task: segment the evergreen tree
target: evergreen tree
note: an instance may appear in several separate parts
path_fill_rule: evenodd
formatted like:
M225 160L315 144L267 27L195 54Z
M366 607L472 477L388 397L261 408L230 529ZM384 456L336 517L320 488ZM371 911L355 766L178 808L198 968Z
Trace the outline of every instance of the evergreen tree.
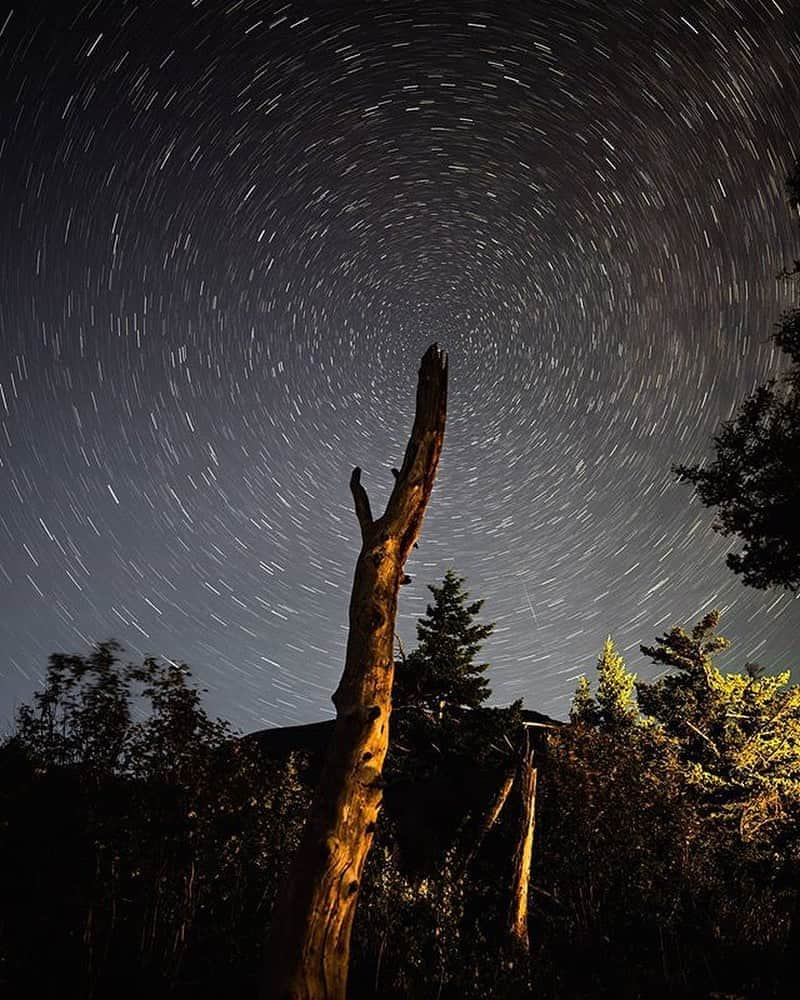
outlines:
M663 677L652 683L639 682L636 686L639 705L643 714L657 720L667 734L679 740L687 754L694 759L705 759L712 752L706 731L715 712L713 695L714 655L730 646L728 639L715 634L719 624L720 612L714 609L688 632L678 625L656 639L656 646L641 646L641 651L656 663L673 669Z
M571 705L569 715L571 723L593 726L597 724L599 716L597 704L592 695L590 683L587 676L583 675L579 678Z
M623 658L617 652L610 634L606 639L597 665L598 677L597 704L602 724L608 728L616 728L631 724L637 719L637 709L633 698L637 676L627 670Z
M598 682L596 699L592 696L590 682L585 675L579 679L570 710L570 720L574 723L601 727L605 729L618 729L635 722L638 714L634 698L636 675L627 671L623 658L617 652L610 634L606 639L597 663Z
M734 821L744 839L752 839L779 822L789 828L800 808L800 687L789 685L790 674L764 675L759 667L749 664L742 673L721 673L714 661L714 655L730 644L722 636L714 635L719 623L719 611L712 611L688 633L678 626L661 636L654 647L642 647L642 651L654 660L675 670L655 682L636 684L641 711L652 718L663 733L676 741L687 779L701 794L710 818Z
M448 570L440 586L428 585L434 600L427 608L426 616L417 622L418 647L397 664L393 697L396 707L417 707L441 720L462 708L477 709L491 694L484 674L489 664L474 662L484 641L493 631L494 625L475 622L484 602L480 600L469 602L469 593L463 590L465 579L457 576L453 570Z

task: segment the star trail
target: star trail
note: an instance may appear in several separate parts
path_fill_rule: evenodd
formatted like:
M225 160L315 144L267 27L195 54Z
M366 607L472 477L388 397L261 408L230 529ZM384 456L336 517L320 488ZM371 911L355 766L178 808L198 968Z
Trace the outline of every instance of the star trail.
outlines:
M417 360L434 339L449 351L451 387L447 437L437 486L401 598L400 634L410 642L431 583L455 566L497 627L485 650L497 704L524 696L527 706L564 717L577 675L590 670L609 631L633 668L652 677L637 645L718 605L733 649L722 662L732 670L755 658L770 669L791 667L800 610L789 593L747 591L723 564L732 543L711 531L712 517L671 474L671 463L699 461L718 425L781 362L768 337L791 292L775 275L797 253L798 233L782 192L800 124L800 24L791 1L644 2L271 4L260 0L100 0L52 5L33 1L0 19L0 605L2 724L39 684L48 654L114 635L136 656L154 654L187 661L208 691L208 706L245 730L326 718L344 658L347 601L359 541L347 482L357 463L375 508L386 501L410 425Z

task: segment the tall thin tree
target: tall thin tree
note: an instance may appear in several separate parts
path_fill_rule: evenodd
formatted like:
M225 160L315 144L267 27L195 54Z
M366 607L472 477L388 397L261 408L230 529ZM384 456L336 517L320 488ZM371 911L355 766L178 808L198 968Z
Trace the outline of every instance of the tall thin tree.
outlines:
M402 464L384 514L374 520L359 468L353 469L350 484L363 541L356 566L349 610L349 631L344 672L333 699L338 714L319 785L308 817L300 845L276 905L265 982L265 996L271 1000L344 1000L348 973L350 937L363 869L371 845L382 798L382 770L388 745L394 663L393 647L399 587L404 580L404 563L417 538L434 483L444 438L447 394L447 356L434 343L423 356L418 379L415 420Z

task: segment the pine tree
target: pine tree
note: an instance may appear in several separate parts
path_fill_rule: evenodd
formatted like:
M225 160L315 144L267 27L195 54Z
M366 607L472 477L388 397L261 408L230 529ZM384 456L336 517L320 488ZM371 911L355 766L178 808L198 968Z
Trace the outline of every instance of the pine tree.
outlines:
M580 677L573 698L570 710L570 720L574 723L600 727L609 730L616 730L634 723L639 715L634 698L636 675L627 671L623 658L617 652L612 638L609 634L605 641L596 666L598 675L597 698L592 697L590 682L585 675Z
M713 610L688 632L678 625L656 639L656 646L641 646L641 651L655 662L674 670L655 682L636 684L640 710L646 715L658 721L667 734L680 740L690 755L705 757L713 752L706 732L715 713L713 678L715 674L714 655L729 646L729 640L714 634L719 625L720 611Z
M623 658L617 653L613 640L610 635L606 639L597 665L598 677L597 704L602 724L607 728L617 728L634 723L637 716L637 708L633 698L637 676L627 670Z
M730 645L726 639L714 634L721 615L715 610L703 618L689 633L677 626L656 640L658 645L641 649L655 661L675 670L655 682L636 684L641 710L655 722L663 733L677 741L687 781L702 793L710 817L735 820L742 837L752 840L781 821L790 826L797 818L800 807L800 687L789 685L790 674L766 675L756 665L748 664L742 673L721 673L713 660L715 654Z
M583 674L579 679L572 701L569 714L570 720L573 724L580 724L592 726L597 724L599 716L597 704L591 693L590 681Z
M418 647L397 665L394 690L394 702L397 707L415 706L441 719L461 708L476 709L491 695L488 682L483 675L489 664L474 662L482 645L494 629L494 624L480 624L475 621L484 602L480 600L469 602L469 593L463 590L464 578L458 577L451 568L446 574L440 586L428 585L434 600L427 608L426 615L417 622Z

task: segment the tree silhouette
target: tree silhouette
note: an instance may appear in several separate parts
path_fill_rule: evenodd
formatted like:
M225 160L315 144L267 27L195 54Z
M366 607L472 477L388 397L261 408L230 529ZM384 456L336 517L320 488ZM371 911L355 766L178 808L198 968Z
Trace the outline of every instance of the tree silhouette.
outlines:
M477 708L490 696L488 681L483 675L489 664L474 662L482 644L494 630L494 624L479 624L476 620L484 602L480 600L469 602L469 593L463 590L464 580L449 568L440 586L428 585L434 600L427 608L426 616L419 619L417 626L418 647L397 665L395 681L395 704L398 708L412 706L422 709L439 719L461 708Z
M762 589L779 586L795 592L800 588L800 463L800 310L795 309L783 316L771 338L788 357L791 366L779 377L768 380L744 401L734 419L724 424L714 440L715 456L710 464L678 465L674 470L679 480L693 484L703 505L718 508L713 528L725 536L736 535L745 543L741 552L727 555L727 564L749 586ZM800 162L787 179L788 202L796 211L800 205ZM800 262L795 261L793 270L783 276L796 279L800 271Z
M97 775L132 775L147 777L197 765L199 755L219 747L232 736L229 724L208 717L202 705L200 693L192 684L189 667L148 656L141 665L122 662L122 646L113 639L97 643L88 655L55 653L50 656L44 686L33 697L33 703L17 710L15 741L40 768L76 766ZM150 705L143 718L135 719L138 700Z

